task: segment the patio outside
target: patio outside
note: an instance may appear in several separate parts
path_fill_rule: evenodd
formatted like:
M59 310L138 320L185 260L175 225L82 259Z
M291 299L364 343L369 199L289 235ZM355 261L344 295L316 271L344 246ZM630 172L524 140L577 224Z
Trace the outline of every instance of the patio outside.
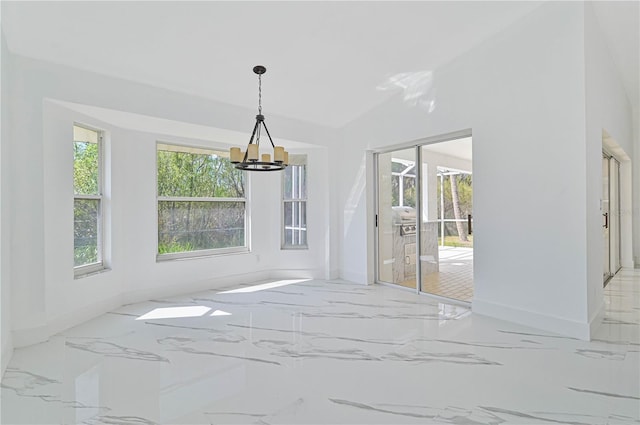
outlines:
M440 296L459 300L467 302L471 302L473 295L473 248L444 246L439 248L439 271L423 276L422 281L422 291Z

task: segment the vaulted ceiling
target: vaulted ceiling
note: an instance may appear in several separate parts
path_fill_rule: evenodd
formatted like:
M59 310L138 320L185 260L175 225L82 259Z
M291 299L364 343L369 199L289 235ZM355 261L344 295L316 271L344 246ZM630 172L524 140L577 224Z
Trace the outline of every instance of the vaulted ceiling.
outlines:
M257 102L257 80L251 70L255 64L264 64L268 70L263 79L263 104L265 112L339 128L396 94L387 88L389 79L401 73L432 71L513 23L539 6L540 2L175 2L10 2L2 1L2 26L9 48L13 53L200 96L235 105L254 108ZM628 15L638 8L636 1L614 7L603 5L598 6L602 26L617 26L607 33L624 81L633 101L638 104L638 59L637 20ZM619 28L618 19L630 32Z

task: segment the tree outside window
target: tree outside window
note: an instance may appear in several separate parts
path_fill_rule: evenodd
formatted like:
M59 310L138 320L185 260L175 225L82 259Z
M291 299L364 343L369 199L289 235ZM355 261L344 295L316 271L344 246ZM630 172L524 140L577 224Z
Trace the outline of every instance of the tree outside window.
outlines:
M103 214L102 183L102 132L74 124L73 130L74 146L74 266L78 275L101 268L103 264L102 253L103 226L102 221Z
M230 163L226 152L213 150L164 144L158 144L157 153L158 221L158 255L163 257L204 255L232 250L247 250L246 220L245 174L237 169Z

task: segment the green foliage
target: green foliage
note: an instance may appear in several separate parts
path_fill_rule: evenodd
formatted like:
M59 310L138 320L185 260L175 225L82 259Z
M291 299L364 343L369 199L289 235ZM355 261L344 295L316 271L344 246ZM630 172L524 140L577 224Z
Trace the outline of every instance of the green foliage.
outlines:
M459 237L456 235L449 236L445 236L445 241L444 245L454 247L473 247L473 235L467 235L468 241L466 242L460 241ZM438 245L440 246L442 242L441 237L438 237Z
M173 241L168 243L164 242L160 243L158 247L158 253L161 254L181 252L187 252L192 251L196 248L189 242L183 243L177 241Z
M75 141L74 144L74 194L95 195L99 194L98 175L99 153L98 144L89 142Z
M100 200L76 199L74 203L74 267L98 262L98 221L100 204ZM94 142L74 140L74 194L79 195L99 195L99 144Z
M191 251L231 247L244 245L244 215L245 211L243 202L209 201L160 201L158 205L159 233L159 247L164 245L168 252L185 252L179 251L180 247Z
M158 253L161 254L241 246L245 244L244 226L245 216L245 202L227 201L206 201L172 200L158 202ZM227 158L212 154L181 152L158 150L157 157L158 196L177 198L187 197L200 198L245 198L244 173L236 169Z
M404 192L404 205L415 208L416 206L416 194L415 179L405 179Z
M235 168L228 159L213 154L209 155L193 153L158 150L157 157L158 175L158 196L177 197L216 197L241 198L245 197L244 178L243 173Z
M74 247L74 267L90 264L97 263L98 260L97 245L91 246L86 246Z
M404 177L396 176L392 176L391 179L392 186L391 190L392 198L392 206L402 206L416 207L416 181L415 177L406 176ZM401 177L403 181L403 201L402 205L400 205L400 200L399 196L400 190L400 181Z
M466 218L468 214L473 214L473 204L472 199L473 195L472 178L472 174L461 174L457 176L457 183L459 199L459 204L462 217ZM455 218L453 210L453 205L451 187L451 181L450 176L445 176L444 181L444 219L451 219ZM439 181L437 186L438 212L438 217L442 217L440 198L441 194L440 182Z
M100 200L79 199L74 200L74 266L79 266L98 262L98 221L100 204Z

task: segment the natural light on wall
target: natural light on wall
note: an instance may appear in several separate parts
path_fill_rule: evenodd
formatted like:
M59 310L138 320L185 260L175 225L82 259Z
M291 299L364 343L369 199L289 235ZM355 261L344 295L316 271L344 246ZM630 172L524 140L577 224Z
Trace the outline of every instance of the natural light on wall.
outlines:
M262 284L225 291L219 292L219 294L240 293L248 293L260 291L293 284L299 283L311 280L312 279L294 279L292 280L281 280Z
M197 317L203 316L209 312L211 308L204 306L185 306L183 307L175 307L157 308L135 319L136 320L146 320L161 319L174 318Z
M417 72L409 72L399 73L390 77L376 88L381 91L394 90L402 91L404 102L412 106L418 106L426 109L428 113L434 112L436 105L436 90L434 86L434 77L432 71L419 71Z

